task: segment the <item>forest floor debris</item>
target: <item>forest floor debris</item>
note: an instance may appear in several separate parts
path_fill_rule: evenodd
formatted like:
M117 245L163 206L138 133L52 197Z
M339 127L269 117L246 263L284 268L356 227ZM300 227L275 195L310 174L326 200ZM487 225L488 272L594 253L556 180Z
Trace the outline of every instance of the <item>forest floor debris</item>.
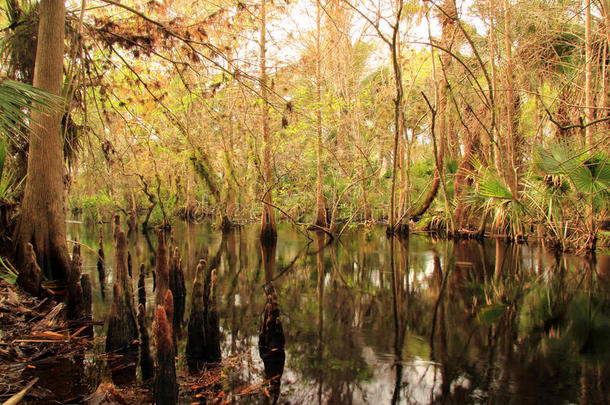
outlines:
M78 399L81 390L71 384L60 384L62 389L53 391L56 386L51 380L59 381L67 377L69 381L74 381L74 375L79 372L76 361L83 358L86 350L91 347L91 340L82 333L90 325L80 325L66 322L64 315L65 309L64 304L59 304L48 298L35 298L4 280L0 280L0 401L4 401L16 394L37 377L41 380L25 394L26 398L34 400L38 403L50 401L64 401L68 399Z
M99 376L91 377L87 367L100 367L88 363L85 358L103 362L107 360L103 353L90 354L97 340L88 338L84 332L89 325L80 325L65 321L65 306L48 298L35 298L12 284L0 279L0 404L15 396L33 381L39 379L24 395L21 402L25 404L78 403L100 404L117 403L149 403L153 395L148 385L137 382L124 386L117 386L107 381L99 383ZM195 402L206 401L210 403L221 404L233 399L239 400L252 395L267 395L266 390L269 381L264 381L262 374L253 364L250 351L223 358L222 363L206 366L203 370L192 373L180 369L178 373L180 400ZM245 373L253 375L260 374L260 380L251 383L240 374Z

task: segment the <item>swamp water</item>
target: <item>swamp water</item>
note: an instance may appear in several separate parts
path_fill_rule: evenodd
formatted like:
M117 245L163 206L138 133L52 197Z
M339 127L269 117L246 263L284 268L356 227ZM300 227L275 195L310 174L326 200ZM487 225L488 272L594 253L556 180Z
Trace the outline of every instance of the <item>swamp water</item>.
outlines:
M216 290L223 364L222 378L212 385L212 392L235 403L263 403L273 400L279 384L279 403L394 403L417 404L440 403L560 403L605 404L610 399L610 256L599 254L593 258L558 255L525 245L507 245L497 240L448 242L413 234L408 240L386 239L384 228L360 228L346 233L341 240L327 243L324 234L307 236L282 223L278 229L277 247L262 249L257 237L258 225L250 224L224 235L207 224L193 225L177 224L172 231L182 259L187 291L185 324L178 336L178 369L181 403L198 402L193 386L201 385L200 374L189 376L185 358L186 326L190 312L190 296L197 263L202 257L217 268ZM68 229L69 238L83 243L83 272L90 274L93 286L93 319L104 321L111 312L114 257L111 226L104 227L104 247L107 264L106 277L101 283L96 267L98 230L73 222ZM281 362L263 365L258 345L269 280L274 283L285 337L285 359L282 376L266 385L265 365L274 374L281 372ZM128 247L132 255L134 288L136 292L140 262L146 265L148 324L152 324L154 301L152 272L157 238L154 233L128 235ZM94 388L100 381L111 377L103 355L104 327L95 328L96 347L86 358L84 372Z

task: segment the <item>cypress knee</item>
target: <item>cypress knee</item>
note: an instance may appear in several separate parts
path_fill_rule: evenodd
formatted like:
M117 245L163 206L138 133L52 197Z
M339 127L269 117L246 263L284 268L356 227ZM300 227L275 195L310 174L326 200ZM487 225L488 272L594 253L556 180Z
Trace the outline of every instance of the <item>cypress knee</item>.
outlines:
M150 381L154 376L154 363L150 353L150 341L146 318L145 308L141 303L138 308L138 323L140 335L140 365L143 381Z
M166 293L163 305L165 310L166 316L171 327L172 323L173 325L174 309L174 304L172 291L168 289Z
M111 311L108 322L108 333L106 343L106 352L118 352L129 350L138 337L138 331L135 310L133 303L133 293L130 279L127 274L126 259L126 238L124 233L119 228L116 232L116 280L113 287L113 301Z
M217 363L221 361L220 334L219 321L216 298L216 271L215 269L211 271L210 282L210 289L206 314L205 327L206 353L207 361L213 363Z
M84 315L84 319L88 321L92 321L92 287L90 278L89 274L83 274L81 277L80 282L82 290L83 307ZM85 334L90 337L93 337L93 327L90 323L85 331Z
M266 380L271 380L270 385L270 392L275 404L277 402L280 392L281 378L283 374L285 359L285 337L280 317L280 308L277 293L271 282L268 289L267 302L265 308L259 339L259 353L264 364L264 376Z
M153 392L153 403L160 405L171 405L177 403L178 395L178 387L176 381L175 358L175 353L171 333L171 327L168 321L165 310L162 306L157 306L156 312L155 333L155 340L157 351L157 370L154 383Z
M164 301L166 293L169 288L169 275L167 251L165 243L165 238L162 228L158 232L158 247L156 257L156 305L162 305Z
M77 242L74 246L72 257L70 264L70 271L67 282L67 292L66 303L68 318L71 319L79 319L84 318L83 290L80 282L81 276L82 260L80 254L80 246Z
M170 260L170 278L169 276L170 284L169 284L174 300L174 315L173 322L174 330L178 331L182 325L184 315L186 291L182 266L182 259L180 258L178 249L174 247L174 251Z
M205 260L200 260L196 270L196 274L192 289L191 300L191 309L188 324L188 334L186 348L186 352L187 362L190 368L199 368L205 360L206 355L204 327L205 318L204 311L204 286L203 282L205 269Z

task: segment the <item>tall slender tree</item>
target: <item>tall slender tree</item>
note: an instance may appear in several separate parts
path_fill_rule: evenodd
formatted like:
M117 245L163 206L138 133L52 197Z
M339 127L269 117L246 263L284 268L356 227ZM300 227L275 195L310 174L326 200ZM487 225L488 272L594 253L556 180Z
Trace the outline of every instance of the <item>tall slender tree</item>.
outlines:
M592 86L593 66L592 41L592 29L591 0L586 0L585 9L585 109L586 123L589 124L594 120L593 92ZM594 140L594 128L590 124L585 129L585 141L588 147L593 146Z
M316 201L316 207L315 211L314 224L321 227L327 227L327 222L325 200L323 192L323 179L322 156L322 108L321 104L322 100L321 93L321 7L320 0L316 0L316 69L315 73L316 91L316 125L317 143L316 147L317 163Z
M260 43L260 81L262 101L261 103L262 117L263 149L263 185L264 189L260 237L264 240L271 240L277 237L275 218L275 212L272 206L272 191L273 185L271 161L271 143L269 119L269 103L268 99L269 95L268 81L266 63L266 31L267 27L266 20L266 0L262 0L261 8Z
M453 59L449 52L442 52L440 55L440 62L443 73L441 77L439 85L440 89L438 102L439 106L438 132L440 136L439 143L439 152L438 157L440 164L437 170L435 167L433 182L421 206L411 214L411 218L416 218L424 214L432 204L438 192L445 163L445 153L448 148L448 137L450 142L449 155L455 157L459 148L456 131L451 122L448 106L449 92L449 84L447 75ZM455 40L457 11L455 0L444 0L442 7L438 14L441 25L441 30L440 46L451 52Z
M513 45L511 32L512 28L511 6L508 0L503 0L504 16L504 35L506 58L506 69L505 73L506 89L506 119L507 147L509 162L507 165L508 171L508 185L516 199L518 195L517 191L519 180L519 174L521 163L521 153L523 141L520 132L518 123L519 107L520 100L518 95L515 90L515 82L512 51Z

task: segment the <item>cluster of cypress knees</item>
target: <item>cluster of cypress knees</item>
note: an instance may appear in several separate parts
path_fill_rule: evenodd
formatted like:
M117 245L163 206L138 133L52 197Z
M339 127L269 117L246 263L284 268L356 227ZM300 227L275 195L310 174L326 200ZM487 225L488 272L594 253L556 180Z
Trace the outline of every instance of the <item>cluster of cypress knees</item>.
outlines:
M113 218L113 232L116 256L116 270L111 311L107 323L106 353L117 356L109 356L110 366L114 380L135 378L135 366L139 354L142 379L153 384L153 404L175 404L178 400L178 388L175 362L177 346L177 336L184 322L186 294L185 280L180 255L171 238L168 248L163 230L159 230L153 284L155 302L153 331L156 354L156 363L151 353L146 312L146 288L145 284L146 266L141 263L137 287L138 305L136 313L132 281L131 257L127 249L126 234L121 230L119 216ZM216 270L206 265L205 260L200 260L197 266L191 297L191 306L187 328L186 359L190 370L198 370L208 364L221 363L220 333L217 301ZM266 293L267 298L259 342L259 351L265 365L265 377L271 380L271 391L276 399L279 394L280 378L284 368L284 334L282 329L278 299L273 284L268 284ZM104 256L101 232L98 254L98 269L100 280L105 279Z
M107 323L106 353L117 356L115 360L110 356L110 368L113 374L113 379L118 380L135 376L136 358L139 354L142 379L153 384L153 402L157 404L176 404L178 399L178 388L175 362L177 346L177 336L184 322L186 290L181 258L171 239L168 247L163 229L158 231L158 245L153 276L153 289L155 293L153 333L156 350L156 363L151 353L146 312L147 301L145 280L146 266L141 264L137 287L137 312L134 303L134 293L132 283L131 255L127 252L127 241L125 233L121 230L119 217L115 216L113 223L113 232L116 256L115 278L111 310ZM205 260L200 260L193 289L191 314L188 323L188 337L186 355L189 366L201 368L204 364L219 363L221 358L219 320L215 292L216 270L206 268ZM98 271L102 280L104 272L102 239L100 236Z

